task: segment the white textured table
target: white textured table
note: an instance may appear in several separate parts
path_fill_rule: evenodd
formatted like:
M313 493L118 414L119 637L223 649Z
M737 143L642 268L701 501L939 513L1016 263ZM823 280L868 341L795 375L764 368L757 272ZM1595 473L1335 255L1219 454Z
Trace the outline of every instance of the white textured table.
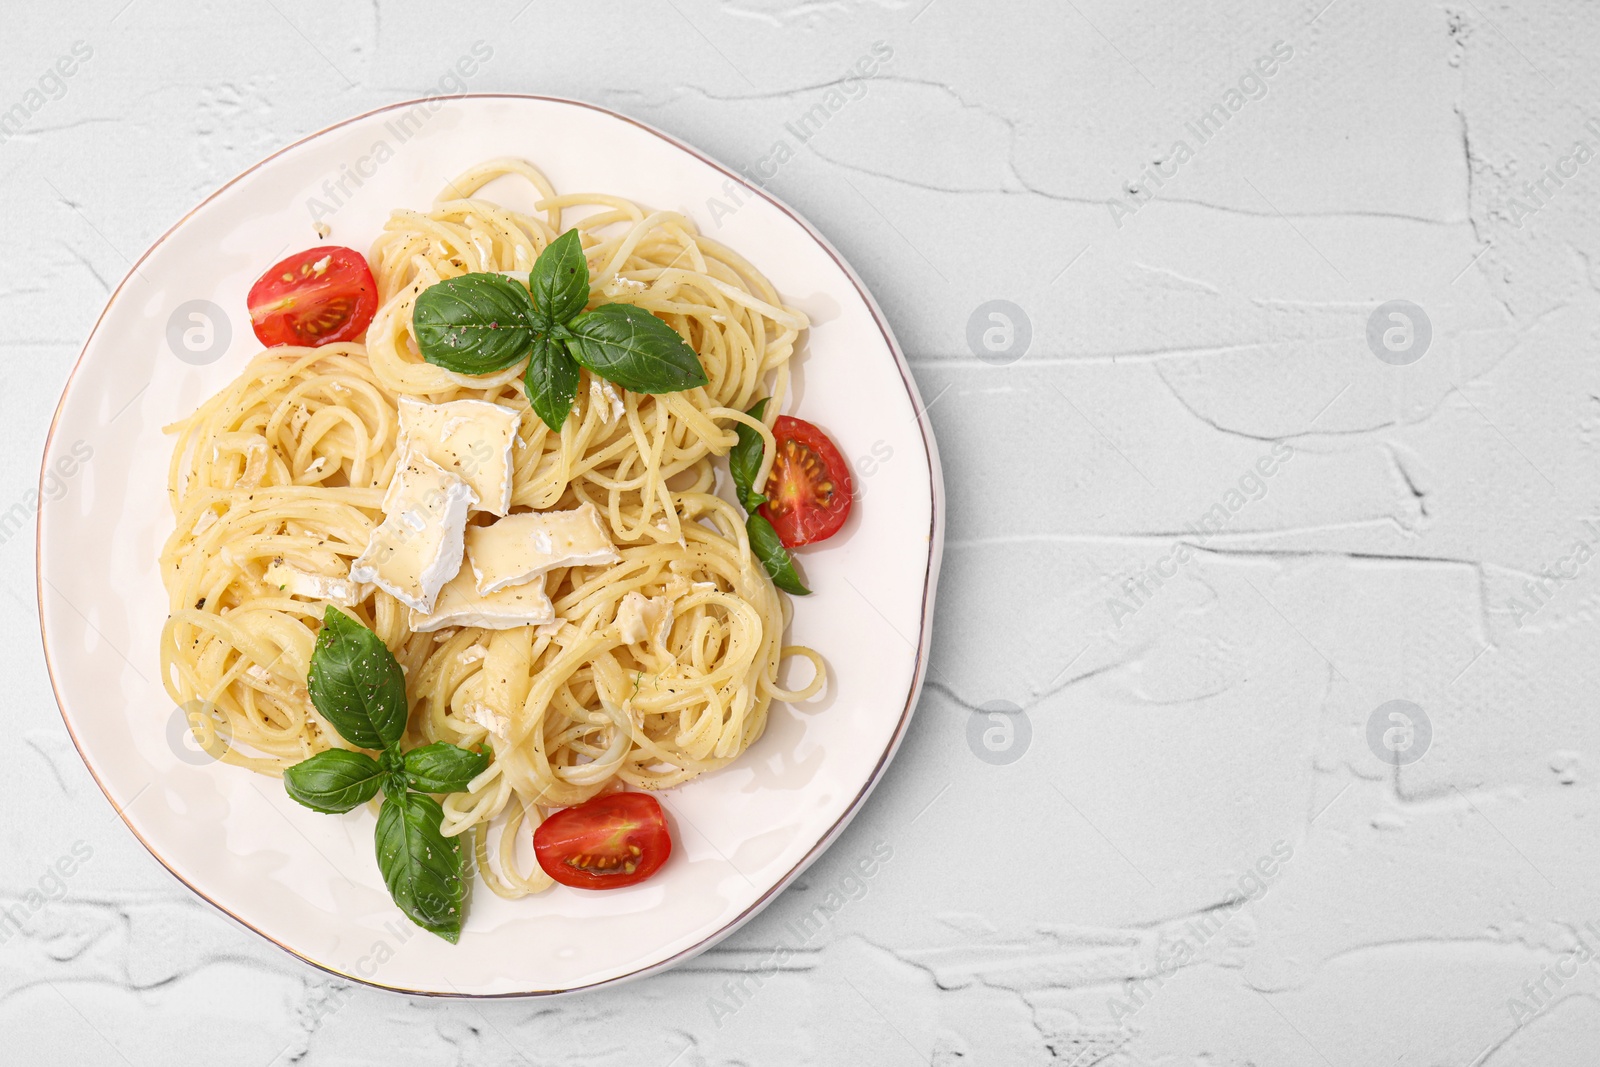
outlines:
M422 2L209 4L108 0L69 16L55 5L7 2L0 54L0 349L6 365L0 411L0 578L9 731L0 902L22 921L0 928L0 1025L7 1062L171 1064L734 1064L1591 1065L1600 1060L1600 909L1597 516L1600 123L1594 69L1600 11L1572 0L1166 4L857 0L660 0L610 5L507 1L443 19ZM893 320L931 406L950 491L949 535L930 684L898 761L858 821L802 881L725 945L664 976L560 1003L416 1001L333 982L234 926L184 891L124 830L76 758L54 707L37 640L31 549L36 459L61 383L108 292L150 240L230 175L291 140L378 103L459 88L579 96L654 123L742 169L807 214L855 263ZM464 85L440 80L480 40L494 53ZM893 855L865 882L850 873L874 848Z

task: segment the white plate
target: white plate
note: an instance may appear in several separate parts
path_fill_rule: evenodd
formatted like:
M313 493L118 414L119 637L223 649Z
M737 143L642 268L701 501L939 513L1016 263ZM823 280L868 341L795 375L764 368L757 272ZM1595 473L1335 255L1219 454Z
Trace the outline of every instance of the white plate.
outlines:
M282 150L225 185L154 244L114 293L70 376L45 450L38 535L39 605L46 656L62 716L87 766L130 828L163 865L213 905L307 962L357 981L416 993L487 996L560 993L647 974L704 950L762 909L840 833L878 780L906 730L923 675L942 536L942 486L933 442L907 365L873 299L835 251L794 212L703 155L638 122L587 104L539 97L485 95L398 104L347 121ZM327 241L366 250L393 207L425 208L447 180L473 163L496 156L523 156L542 168L560 191L604 191L688 214L710 235L746 256L812 321L791 408L827 428L854 464L861 497L843 534L802 557L814 595L796 602L792 636L822 651L833 673L829 696L810 706L775 705L766 734L737 764L665 794L678 848L660 875L633 889L591 894L562 887L511 903L476 885L459 946L416 931L392 905L375 865L371 815L315 815L290 801L276 780L211 763L183 743L183 721L158 682L158 642L167 602L155 561L172 524L164 492L171 442L160 430L231 380L258 348L245 315L245 291L267 264L315 242L313 210L333 227ZM168 336L193 326L188 301L210 301L225 312L231 341L208 363Z

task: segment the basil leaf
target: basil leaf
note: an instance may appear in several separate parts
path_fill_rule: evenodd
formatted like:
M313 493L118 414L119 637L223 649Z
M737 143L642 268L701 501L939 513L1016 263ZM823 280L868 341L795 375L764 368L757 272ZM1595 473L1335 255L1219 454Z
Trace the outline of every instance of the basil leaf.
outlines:
M347 812L371 799L378 791L383 775L378 762L363 754L341 749L330 749L287 768L284 773L284 785L290 797L306 807L323 813L338 814Z
M759 514L750 514L747 519L747 532L752 551L777 588L794 595L807 595L811 592L801 582L793 564L792 558L769 521Z
M459 940L465 891L461 838L441 834L442 806L433 798L417 792L385 797L376 826L376 854L381 873L394 901L414 923L454 944Z
M546 328L559 324L564 324L584 310L590 296L589 273L578 230L572 229L561 235L540 254L529 276L529 286L534 304Z
M637 393L669 393L706 385L708 380L696 354L673 328L644 309L629 304L604 304L571 320L567 325L573 336L567 346L577 362L599 376Z
M377 750L399 742L409 718L404 675L395 659L377 635L330 605L326 609L323 628L317 637L307 681L312 703L349 743L361 748Z
M527 396L533 410L553 432L559 433L572 407L580 382L580 368L562 345L545 337L540 337L534 341L524 379Z
M536 331L541 324L528 290L514 281L496 273L477 272L439 282L423 291L417 298L413 313L413 325L421 352L427 362L458 373L485 374L507 368L525 355Z
M471 751L446 742L437 742L411 751L404 756L404 767L412 788L424 793L451 793L467 789L469 782L489 766L490 753Z
M738 499L747 512L753 512L765 502L765 496L753 490L753 483L759 471L764 455L764 440L758 432L742 423L735 425L738 439L729 454L729 467ZM759 420L763 417L769 398L763 398L748 410L747 414Z

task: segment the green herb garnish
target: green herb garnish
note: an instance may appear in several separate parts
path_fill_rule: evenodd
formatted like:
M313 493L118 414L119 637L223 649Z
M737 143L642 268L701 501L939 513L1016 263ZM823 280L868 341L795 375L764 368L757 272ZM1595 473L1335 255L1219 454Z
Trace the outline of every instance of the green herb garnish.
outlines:
M315 811L337 814L347 812L384 792L375 838L379 868L396 904L414 923L454 944L459 938L466 886L463 874L465 855L460 839L442 834L443 809L431 794L461 791L490 764L490 755L439 742L401 753L409 709L404 673L378 635L329 605L312 656L308 682L313 705L349 744L381 753L378 759L361 752L333 748L285 769L285 789L294 800Z
M579 365L560 343L547 337L539 337L534 340L524 378L525 390L532 409L547 425L558 432L573 404L580 382Z
M396 796L387 796L380 811L375 836L379 867L393 899L413 922L453 944L459 939L465 885L461 874L464 858L460 837L445 837L440 829L444 812L437 800L425 794L406 792Z
M754 483L764 457L764 441L757 431L742 423L738 423L735 428L739 439L729 454L729 466L738 499L747 512L753 512L766 502L766 497L756 490ZM764 398L750 408L747 414L758 420L763 418L769 398Z
M504 369L527 357L524 382L532 410L554 431L559 432L576 397L580 366L635 393L669 393L703 386L709 381L695 352L672 327L643 308L612 302L585 312L589 297L589 272L577 230L569 230L543 250L530 272L527 289L497 273L473 273L436 283L417 296L412 321L424 360L458 373L485 374Z
M383 784L385 774L377 761L362 753L332 748L288 768L284 774L285 787L291 797L299 803L316 811L331 814L343 814L372 799Z
M794 595L809 595L810 591L801 582L791 556L771 524L756 511L768 500L753 484L764 458L764 441L756 430L741 423L737 425L738 441L729 452L729 467L737 498L747 512L747 534L753 553L777 587ZM763 418L769 398L763 398L745 413L757 419Z
M759 514L753 513L747 516L747 533L752 550L775 585L780 589L795 595L807 595L811 592L801 582L790 555L770 522Z
M400 667L382 641L371 631L330 605L314 648L307 682L313 704L349 743L363 749L383 750L400 742L408 719L405 679Z
M644 309L630 304L604 304L566 323L571 336L566 343L572 358L592 372L633 392L650 394L674 392L707 384L708 380L696 354L671 327Z
M411 787L425 793L448 793L466 790L471 780L487 769L490 759L487 753L474 752L446 742L437 742L414 749L404 755L403 772L409 777Z
M419 295L413 313L413 326L425 360L461 374L486 374L503 369L523 357L543 324L525 289L514 281L496 273L474 273L438 282Z

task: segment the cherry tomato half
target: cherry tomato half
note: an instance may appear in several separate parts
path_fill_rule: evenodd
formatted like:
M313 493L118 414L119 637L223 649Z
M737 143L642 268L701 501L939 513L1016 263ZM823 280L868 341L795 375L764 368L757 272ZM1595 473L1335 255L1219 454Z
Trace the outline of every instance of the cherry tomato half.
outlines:
M824 540L840 530L850 511L853 495L850 469L831 440L814 424L788 416L779 416L773 427L777 452L764 493L769 501L758 510L773 526L785 546L791 548Z
M634 885L652 876L668 859L673 846L662 809L655 798L642 792L620 792L595 797L580 805L558 811L543 822L534 833L534 848L538 865L557 883L582 889L610 889Z
M377 284L362 254L342 246L322 246L298 253L274 265L249 289L248 305L254 333L264 345L318 346L357 338L367 329L378 307Z

